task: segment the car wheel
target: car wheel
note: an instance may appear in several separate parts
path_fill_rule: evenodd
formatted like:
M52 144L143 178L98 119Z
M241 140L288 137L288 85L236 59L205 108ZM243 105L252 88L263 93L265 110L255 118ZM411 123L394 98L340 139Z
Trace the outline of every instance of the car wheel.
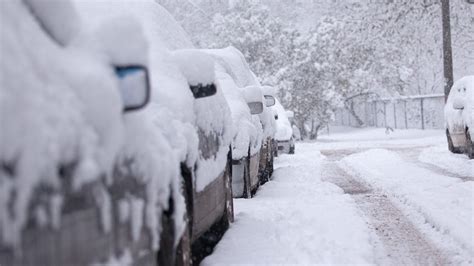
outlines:
M169 209L163 212L161 218L162 230L160 236L160 248L157 255L157 259L158 265L173 265L175 260L174 239L175 241L175 228L174 224L173 215L174 202L172 198L170 198L169 203Z
M251 191L250 172L250 159L249 157L246 161L245 159L244 168L244 177L243 175L244 181L244 190L243 197L246 198L251 198L252 196Z
M185 200L186 207L186 211L184 219L186 226L176 249L176 256L175 265L183 266L187 266L192 265L193 260L191 247L192 243L192 235L193 213L193 204L192 200L193 194L192 181L192 175L191 170L187 168L185 164L181 164L182 186L182 193ZM168 265L166 264L157 264L160 265Z
M176 258L175 265L180 266L188 266L192 264L191 255L192 257L191 250L191 235L190 226L186 225L186 227L180 240L176 250ZM160 265L167 265L165 264L157 264Z
M290 146L289 153L290 154L295 154L295 148L293 145L291 148Z
M234 214L232 184L232 162L230 158L227 163L225 176L226 178L225 182L226 192L226 201L225 205L226 207L225 211L226 223L230 224L230 223L234 221Z
M268 180L270 180L274 170L274 156L271 156L271 160L270 160L268 168L269 168L268 175Z
M448 143L448 147L449 151L451 151L453 153L458 153L456 154L462 153L461 149L456 147L454 147L450 134L449 130L447 128L446 130L446 134Z
M466 134L467 150L467 154L470 159L474 159L474 144L471 138L471 136L469 130L470 129L466 129L465 134Z

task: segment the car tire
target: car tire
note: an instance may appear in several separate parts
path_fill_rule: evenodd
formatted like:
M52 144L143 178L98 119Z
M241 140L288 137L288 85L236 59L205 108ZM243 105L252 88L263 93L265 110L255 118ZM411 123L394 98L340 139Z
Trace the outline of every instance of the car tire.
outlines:
M458 154L462 153L461 149L456 147L454 147L450 134L449 130L447 129L446 128L446 133L448 144L448 148L450 152Z
M188 266L192 264L191 243L191 235L190 226L187 224L177 247L176 252L176 256L175 265L180 266ZM157 264L160 265L167 265L165 264Z
M471 159L474 159L474 144L471 138L471 136L469 130L470 129L466 129L465 133L466 135L467 149L466 149L468 157Z
M244 167L244 177L243 175L244 181L244 187L243 198L247 198L247 199L252 197L251 189L250 172L250 158L248 158L245 160Z
M184 198L186 206L186 211L185 215L184 220L186 224L185 229L178 243L175 253L175 265L182 266L188 266L193 264L192 243L192 236L193 214L193 201L192 174L190 169L183 163L181 164L182 186L182 194ZM157 264L160 265L168 265L166 264Z
M230 156L227 163L226 168L226 172L225 177L226 177L225 181L226 191L225 214L224 214L226 221L224 221L228 224L232 223L234 220L234 212L233 201L232 180L232 163L231 156Z
M289 154L295 154L295 147L290 147L289 152Z
M157 254L157 261L158 265L174 265L176 252L174 248L175 233L176 235L173 217L174 202L172 198L170 198L169 203L169 209L163 212L161 216L161 220L162 230L160 236L160 248Z

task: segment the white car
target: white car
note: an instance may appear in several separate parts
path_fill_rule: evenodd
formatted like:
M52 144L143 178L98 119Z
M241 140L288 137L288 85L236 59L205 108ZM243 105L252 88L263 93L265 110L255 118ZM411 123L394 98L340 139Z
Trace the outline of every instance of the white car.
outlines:
M245 197L250 198L253 192L258 188L259 182L258 177L259 153L263 137L263 129L259 119L255 114L260 113L262 111L252 113L250 104L252 93L247 87L253 85L257 82L253 74L248 67L243 55L236 48L230 47L225 49L203 50L214 57L216 65L216 74L219 85L222 89L231 111L231 115L233 124L232 157L233 162L232 173L232 190L234 197ZM263 106L262 93L260 91L260 101Z
M474 137L474 76L465 76L454 83L446 102L444 111L446 127L446 132L449 150L454 153L467 153L470 159L474 159L474 145L473 141Z
M277 126L276 131L275 138L277 142L277 146L278 154L284 154L282 153L291 154L295 154L295 141L293 135L293 129L289 119L288 115L292 116L292 112L287 112L278 100L276 100L276 104L273 107Z
M261 86L255 75L250 69L242 53L237 49L233 47L228 47L223 49L204 50L215 58L218 79L231 109L234 126L234 139L232 145L233 169L233 193L235 197L251 197L255 192L260 184L265 183L269 178L273 170L273 147L272 143L275 131L275 121L273 117L272 111L269 106L273 105L272 99L274 99L272 90L268 90ZM258 106L264 107L256 113L250 105L258 103Z

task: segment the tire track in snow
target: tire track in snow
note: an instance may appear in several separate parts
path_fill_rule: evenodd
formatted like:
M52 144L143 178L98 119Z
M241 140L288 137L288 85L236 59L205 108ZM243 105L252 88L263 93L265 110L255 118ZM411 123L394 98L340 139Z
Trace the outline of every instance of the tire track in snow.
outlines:
M350 153L350 150L345 150L340 153L333 151L329 153L323 150L322 153L327 156L329 161L323 164L323 172L327 174L324 180L333 183L341 188L346 193L352 196L359 208L367 219L368 227L373 232L377 239L373 241L376 260L377 264L392 265L441 265L450 264L444 253L431 243L414 225L389 199L386 195L373 189L368 185L360 182L351 176L337 165L337 161Z

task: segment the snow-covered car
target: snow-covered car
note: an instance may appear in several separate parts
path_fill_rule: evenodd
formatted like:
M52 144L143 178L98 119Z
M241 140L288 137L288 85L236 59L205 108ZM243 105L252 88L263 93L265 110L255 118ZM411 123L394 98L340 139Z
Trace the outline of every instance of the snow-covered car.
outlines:
M260 154L260 159L259 174L260 184L266 183L271 177L274 169L273 164L276 148L274 136L276 131L276 120L275 120L272 108L276 103L275 92L274 88L269 86L262 86L261 88L264 98L264 110L260 115L260 120L262 124L264 133L264 138L261 149Z
M173 191L175 186L182 187L174 197L166 198L167 182L156 183L156 197L171 201L165 205L168 212L162 224L160 249L158 253L160 264L166 265L173 264L168 257L176 257L178 264L186 264L199 262L199 258L190 256L190 248L207 232L216 226L224 230L233 219L233 209L231 189L231 160L229 150L231 139L231 130L230 111L219 84L215 82L214 60L208 54L195 50L187 35L171 15L153 0L142 1L120 0L111 5L108 1L101 2L77 1L84 16L96 24L108 16L130 15L136 18L143 26L150 48L150 72L152 92L151 102L145 110L147 127L141 133L156 136L172 148L170 155L150 146L141 157L151 167L166 169L177 169L169 176L162 176L158 168L155 174L158 179L165 181L170 177ZM163 165L156 166L152 160L168 156L175 157L178 163L169 166ZM201 253L198 249L194 254Z
M295 141L293 135L293 130L287 113L281 103L276 98L276 103L273 108L276 121L276 129L275 138L277 142L277 146L278 154L282 154L284 153L291 154L295 154Z
M1 123L0 148L0 265L81 265L106 262L118 257L126 261L139 251L146 257L140 242L135 241L140 232L135 231L144 224L149 224L149 229L158 229L158 224L134 214L144 211L149 213L148 219L158 214L152 203L147 205L133 194L134 189L149 186L153 183L124 176L118 181L116 171L125 164L123 149L126 142L128 125L125 120L131 109L138 113L149 101L148 55L147 42L139 23L131 18L123 18L119 21L107 21L94 32L86 31L73 4L68 0L58 1L26 0L22 1L4 1L0 10L0 52L2 59L0 66L0 117ZM116 231L124 229L129 236L120 239ZM110 45L110 41L127 42L127 46ZM128 184L119 191L116 185L121 182ZM117 209L122 209L122 215L118 217Z
M229 47L224 49L202 50L214 57L216 65L216 73L218 82L222 88L226 99L230 108L232 117L234 132L232 144L232 157L233 161L232 172L232 190L234 197L243 197L250 198L256 191L260 183L259 177L260 155L260 150L262 146L264 134L262 124L256 111L253 116L249 105L254 99L259 98L259 104L263 104L263 97L261 89L257 88L260 84L250 69L244 57L240 51L233 47Z
M467 153L470 159L474 159L474 109L474 76L465 76L455 82L451 89L446 102L444 110L447 137L449 150L454 153Z

